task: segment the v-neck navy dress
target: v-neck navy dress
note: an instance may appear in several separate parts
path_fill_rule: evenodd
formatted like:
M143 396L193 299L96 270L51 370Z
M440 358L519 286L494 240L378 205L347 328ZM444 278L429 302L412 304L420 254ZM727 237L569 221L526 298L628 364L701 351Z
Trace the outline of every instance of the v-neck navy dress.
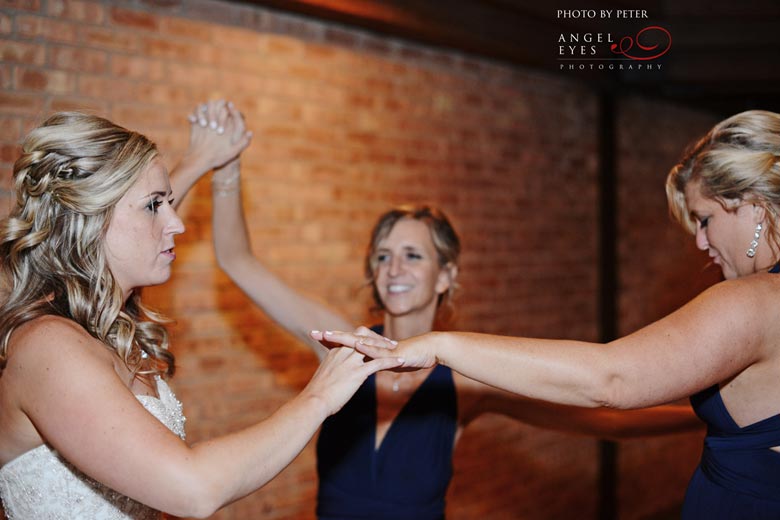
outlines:
M446 491L452 476L452 458L457 422L456 394L451 369L437 365L395 418L378 449L375 449L377 414L376 381L373 375L368 378L349 402L337 413L324 421L317 444L317 465L319 480L317 515L322 520L352 519L393 520L439 520L444 518Z
M682 515L683 520L713 519L718 520L759 520L780 519L780 454L770 448L780 446L780 413L744 427L738 426L729 413L721 397L719 386L715 385L698 393L691 397L691 404L696 413L708 426L701 461L690 481L684 503ZM776 264L769 272L776 274L780 272L780 264Z
M691 397L691 403L698 416L707 423L708 428L700 463L691 479L685 498L682 516L684 520L714 519L721 520L759 520L780 519L780 453L769 448L780 446L780 413L745 427L739 427L731 417L722 400L719 389L716 385Z

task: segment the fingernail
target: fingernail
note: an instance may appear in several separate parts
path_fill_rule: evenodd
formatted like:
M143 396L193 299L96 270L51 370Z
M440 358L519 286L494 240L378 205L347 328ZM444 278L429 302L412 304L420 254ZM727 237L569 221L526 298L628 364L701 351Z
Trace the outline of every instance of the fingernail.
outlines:
M213 129L216 129L217 127L218 126L216 121L210 121L209 123L209 127Z
M320 331L318 330L312 330L311 329L310 334L320 334Z
M207 122L206 120L201 118L198 122L201 127L205 127L207 126Z
M234 106L233 102L231 100L229 103L228 101L228 106L231 108L235 107Z
M187 118L189 122L193 123L197 122L197 117L191 114L187 116Z
M333 335L333 332L331 331L325 331L324 334L325 336L329 336Z
M219 134L220 135L224 133L224 127L220 126L219 126L216 131L218 135Z
M204 105L199 105L201 106L199 108L201 112L205 112L207 111L207 107L204 103Z

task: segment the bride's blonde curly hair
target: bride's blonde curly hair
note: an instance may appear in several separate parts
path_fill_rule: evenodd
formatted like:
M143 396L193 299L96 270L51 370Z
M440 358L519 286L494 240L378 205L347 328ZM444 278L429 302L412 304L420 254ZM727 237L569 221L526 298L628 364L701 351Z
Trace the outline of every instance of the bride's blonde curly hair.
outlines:
M9 340L15 329L26 322L44 315L60 316L74 321L116 353L133 373L172 375L175 361L168 349L168 338L164 318L143 305L137 291L125 302L122 292L108 266L103 242L116 204L158 153L155 144L141 134L128 130L100 117L78 113L59 113L50 117L23 140L21 155L14 165L14 189L16 203L8 217L0 222L0 275L5 286L0 304L0 369L6 365Z

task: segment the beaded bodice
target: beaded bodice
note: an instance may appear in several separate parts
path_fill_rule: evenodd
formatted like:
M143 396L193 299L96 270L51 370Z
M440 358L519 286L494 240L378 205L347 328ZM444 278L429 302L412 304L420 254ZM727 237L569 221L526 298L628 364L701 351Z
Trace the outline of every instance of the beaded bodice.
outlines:
M159 512L127 497L91 479L66 461L50 445L44 444L21 455L0 468L0 493L8 520L34 519L39 520L70 520L75 518L109 520L158 520L162 517ZM184 439L184 418L181 405L165 381L157 377L157 388L159 399L151 396L136 396L143 406L174 433Z

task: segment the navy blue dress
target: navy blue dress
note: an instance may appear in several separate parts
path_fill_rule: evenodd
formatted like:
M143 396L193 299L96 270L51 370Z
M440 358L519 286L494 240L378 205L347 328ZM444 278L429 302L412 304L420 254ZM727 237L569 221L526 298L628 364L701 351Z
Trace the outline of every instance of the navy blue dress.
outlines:
M753 520L780 519L780 453L769 449L780 445L780 413L742 428L735 424L723 402L717 385L691 396L691 403L698 416L708 424L701 461L688 486L682 513L683 520L716 519L746 519Z
M377 415L376 382L373 375L368 378L349 402L337 413L324 421L317 444L317 467L319 478L317 514L321 520L352 519L391 520L440 520L444 518L446 491L452 476L452 458L457 422L457 400L451 369L437 365L394 419L379 448L375 449Z

